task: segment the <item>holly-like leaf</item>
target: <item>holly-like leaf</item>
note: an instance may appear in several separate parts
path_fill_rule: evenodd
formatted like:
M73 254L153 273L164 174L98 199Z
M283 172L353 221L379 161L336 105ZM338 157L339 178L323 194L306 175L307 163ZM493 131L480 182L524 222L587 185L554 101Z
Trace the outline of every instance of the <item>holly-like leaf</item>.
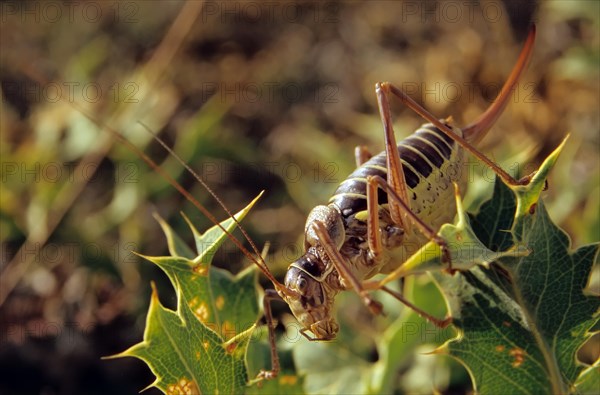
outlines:
M143 341L114 357L133 356L145 361L157 378L151 385L168 394L229 393L243 393L248 381L245 359L249 339L259 315L256 272L252 266L235 276L223 270L212 267L211 262L215 252L228 235L216 225L202 235L190 224L195 237L197 252L196 257L163 220L158 218L166 235L172 257L145 257L166 272L177 293L177 311L172 311L161 305L154 286L146 324ZM220 225L230 233L235 229L236 223L231 217ZM245 216L258 198L234 216L238 222Z
M445 349L465 365L471 374L475 388L481 393L564 393L573 391L584 368L576 359L577 351L590 335L589 331L598 320L599 299L584 293L598 249L598 244L584 246L572 252L568 236L552 222L541 199L532 200L533 194L526 193L510 195L508 187L497 185L495 194L472 219L476 235L491 249L501 249L518 242L530 251L528 255L504 257L488 268L478 267L453 277L436 272L435 276L449 300L455 325L461 332L457 338L447 343ZM537 179L536 191L546 180ZM546 174L543 167L552 164L547 161L538 174ZM529 207L525 211L517 207ZM514 215L507 215L511 209Z

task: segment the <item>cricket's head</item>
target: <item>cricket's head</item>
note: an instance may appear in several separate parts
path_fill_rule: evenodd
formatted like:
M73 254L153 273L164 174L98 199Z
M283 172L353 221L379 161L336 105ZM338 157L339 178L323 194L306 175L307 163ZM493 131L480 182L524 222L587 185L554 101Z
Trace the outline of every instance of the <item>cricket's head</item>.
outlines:
M309 330L316 336L316 340L330 340L335 338L339 328L338 324L331 315L331 310L333 305L334 295L331 289L324 281L322 270L323 266L318 257L308 250L304 255L290 265L285 276L284 285L286 289L293 292L280 294L289 306L293 314L303 327L304 330Z
M293 314L303 326L305 330L309 330L316 336L315 340L329 340L334 339L339 329L339 325L332 316L332 309L335 296L338 291L331 286L337 279L330 276L334 271L334 266L326 251L333 251L338 252L345 239L345 231L340 212L333 206L316 206L308 216L305 228L305 253L297 260L290 265L286 274L284 284L285 288L290 291L288 295L281 295L288 304ZM319 223L319 229L315 229L315 223Z

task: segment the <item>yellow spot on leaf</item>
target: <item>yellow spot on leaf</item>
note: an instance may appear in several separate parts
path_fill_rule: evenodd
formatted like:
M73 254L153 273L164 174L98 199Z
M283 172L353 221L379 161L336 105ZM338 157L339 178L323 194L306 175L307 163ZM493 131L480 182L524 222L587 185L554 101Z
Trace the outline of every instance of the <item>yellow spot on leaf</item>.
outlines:
M207 304L203 301L195 310L194 308L194 313L199 320L204 323L208 320L209 316L209 310Z
M514 359L512 363L512 366L516 368L522 365L524 361L526 354L524 350L517 347L515 347L509 351L509 355L513 357L514 357Z
M197 305L199 301L198 297L194 297L189 303L189 307L192 309Z
M195 354L195 358L198 360L200 359L201 355L201 354L198 350Z
M197 264L199 265L195 265L192 270L193 272L194 273L199 276L207 276L208 274L208 269L206 265L202 264Z
M199 395L200 393L196 383L186 378L181 378L178 383L168 385L166 389L166 395Z
M279 379L279 383L282 385L295 385L297 382L297 376L291 375L281 375Z
M495 348L496 351L499 352L503 352L505 348L503 345L497 345Z
M208 351L209 346L209 342L208 341L204 341L202 344L205 350Z
M224 297L221 295L219 295L216 300L215 303L216 306L218 310L222 310L223 306L224 308L225 301Z

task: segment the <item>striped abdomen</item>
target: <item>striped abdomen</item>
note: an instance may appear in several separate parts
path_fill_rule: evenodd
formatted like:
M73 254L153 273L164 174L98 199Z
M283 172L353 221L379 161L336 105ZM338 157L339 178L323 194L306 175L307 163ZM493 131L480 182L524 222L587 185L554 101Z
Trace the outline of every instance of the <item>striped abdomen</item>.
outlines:
M452 181L461 181L463 151L453 140L431 124L424 124L413 134L399 143L398 148L408 189L409 202L412 211L434 227L452 219L455 211L444 207L448 203L454 205ZM366 177L377 175L387 179L386 156L385 151L373 157L355 170L347 179L342 182L328 202L337 206L345 219L367 208L366 199ZM387 203L387 194L379 190L378 197L380 206Z

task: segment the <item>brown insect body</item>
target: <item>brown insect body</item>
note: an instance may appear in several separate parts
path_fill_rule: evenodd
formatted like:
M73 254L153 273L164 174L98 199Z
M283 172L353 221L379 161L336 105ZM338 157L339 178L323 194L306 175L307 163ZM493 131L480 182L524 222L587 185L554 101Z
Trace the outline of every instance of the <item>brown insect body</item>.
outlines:
M337 241L337 246L348 267L357 278L366 280L377 274L387 274L399 266L429 239L419 232L407 232L392 221L388 208L387 194L378 193L379 217L379 228L385 254L376 260L369 248L367 230L366 179L370 176L386 177L386 152L383 151L360 166L342 182L330 199L328 206L317 206L308 216L305 229L305 254L288 268L284 283L287 288L297 291L301 296L295 299L280 294L290 306L297 319L313 332L318 339L327 340L333 339L339 327L330 314L335 296L340 292L351 288L335 268L310 227L316 220L325 223L329 234ZM437 229L443 224L451 221L456 213L452 183L457 183L462 187L467 183L463 174L464 150L432 124L424 124L412 135L397 145L403 164L404 175L408 182L411 210L433 228Z
M437 238L436 233L441 225L451 221L456 213L453 182L463 191L466 185L465 148L495 169L501 178L510 183L518 183L477 151L470 144L481 139L504 109L519 77L529 60L536 30L532 27L527 41L515 66L497 99L476 121L462 130L451 125L451 120L438 120L405 95L402 91L387 83L377 84L378 99L386 136L386 150L362 163L357 147L357 169L340 184L326 206L317 206L308 216L305 227L305 254L290 265L285 277L284 289L276 287L277 292L286 302L304 328L302 332L311 340L332 340L340 328L331 313L335 297L340 291L354 289L374 312L380 312L381 306L369 297L362 283L376 274L387 274L393 271L429 240L434 240L445 250L445 242ZM409 137L397 144L394 139L387 94L394 94L432 123L423 125ZM403 219L394 214L393 208L404 212ZM441 321L428 316L440 325L447 325L449 319ZM311 338L305 334L309 330L317 337ZM420 231L411 230L411 224L415 224ZM403 302L401 297L382 287Z
M404 176L407 182L410 209L434 229L452 220L456 212L454 197L453 183L458 183L460 187L466 186L464 159L464 150L431 124L424 124L415 133L398 144L398 150L403 166ZM378 273L387 274L403 262L428 240L425 236L418 232L407 232L393 223L388 210L387 193L378 193L380 231L384 248L387 253L377 262L368 254L366 218L366 177L377 175L386 178L387 172L385 166L386 155L385 151L372 158L354 171L346 180L342 182L330 200L330 204L336 207L342 216L346 227L346 240L340 251L345 256L351 259L355 267L366 266L360 273L361 277L367 279ZM357 255L363 259L357 260L352 258ZM376 262L379 267L375 269Z

